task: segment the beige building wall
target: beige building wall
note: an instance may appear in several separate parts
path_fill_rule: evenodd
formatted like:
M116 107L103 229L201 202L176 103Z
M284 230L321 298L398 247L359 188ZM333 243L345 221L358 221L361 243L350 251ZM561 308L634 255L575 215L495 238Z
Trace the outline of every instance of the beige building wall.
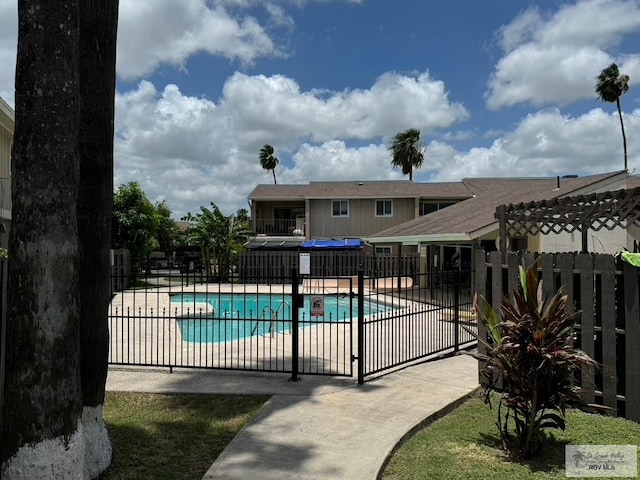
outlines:
M612 254L623 250L623 247L629 248L628 235L624 229L619 228L613 231L603 230L596 232L589 230L587 240L587 245L589 253L607 253ZM550 234L544 236L543 241L544 247L540 250L547 253L568 252L577 252L581 251L582 245L582 235L580 230L572 233Z
M349 216L341 217L332 216L332 202L339 199L318 199L309 201L310 217L307 221L308 231L307 238L331 238L364 237L405 222L415 218L415 202L414 198L406 199L382 199L349 199ZM392 200L392 216L376 216L376 200Z

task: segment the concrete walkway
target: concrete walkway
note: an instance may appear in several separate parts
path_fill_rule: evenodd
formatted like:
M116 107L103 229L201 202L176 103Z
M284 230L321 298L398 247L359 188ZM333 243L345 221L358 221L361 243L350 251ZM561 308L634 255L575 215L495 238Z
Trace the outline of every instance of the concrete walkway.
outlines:
M351 378L305 376L298 382L289 382L287 375L216 371L181 371L170 374L165 371L110 369L107 381L107 390L168 393L173 392L197 393L272 394L271 398L255 419L236 436L214 463L203 478L219 480L279 479L325 480L329 479L374 480L399 442L423 425L447 413L473 393L478 386L477 362L469 355L459 355L414 366L371 380L360 386Z

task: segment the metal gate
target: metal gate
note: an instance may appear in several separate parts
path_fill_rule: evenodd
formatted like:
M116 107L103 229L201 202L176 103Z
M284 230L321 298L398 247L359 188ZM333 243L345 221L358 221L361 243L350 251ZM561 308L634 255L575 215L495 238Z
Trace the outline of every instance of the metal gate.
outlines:
M473 312L473 298L470 287L471 271L451 270L406 276L366 278L360 273L358 280L358 376L358 382L363 383L366 377L392 370L416 361L425 360L473 346L476 342L475 336L476 324Z

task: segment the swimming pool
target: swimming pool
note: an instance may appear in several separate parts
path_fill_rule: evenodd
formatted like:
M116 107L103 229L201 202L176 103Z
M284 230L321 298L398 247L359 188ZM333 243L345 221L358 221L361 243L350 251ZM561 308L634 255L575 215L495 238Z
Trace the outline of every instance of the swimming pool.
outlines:
M210 294L196 293L172 295L170 299L172 308L177 310L177 322L184 341L195 343L219 343L236 340L258 335L289 331L291 327L291 307L292 301L290 295L249 294ZM304 298L304 306L299 312L300 326L305 326L312 322L349 322L351 318L358 318L357 299L352 299L347 295L323 295L324 316L311 316L311 297L307 295ZM366 315L387 311L391 308L386 305L366 302L364 311ZM213 313L199 312L197 303L206 303L212 307Z

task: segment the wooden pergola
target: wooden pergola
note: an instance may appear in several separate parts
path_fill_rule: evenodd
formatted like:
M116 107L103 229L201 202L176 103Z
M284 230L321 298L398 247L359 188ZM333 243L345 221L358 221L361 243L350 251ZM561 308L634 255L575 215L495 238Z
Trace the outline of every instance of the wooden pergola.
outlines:
M495 215L499 222L500 250L504 254L507 250L507 237L531 235L580 231L582 236L582 253L588 253L587 239L589 230L598 231L603 229L612 230L619 227L628 228L632 225L640 226L640 187L632 189L628 189L538 201L497 206Z

